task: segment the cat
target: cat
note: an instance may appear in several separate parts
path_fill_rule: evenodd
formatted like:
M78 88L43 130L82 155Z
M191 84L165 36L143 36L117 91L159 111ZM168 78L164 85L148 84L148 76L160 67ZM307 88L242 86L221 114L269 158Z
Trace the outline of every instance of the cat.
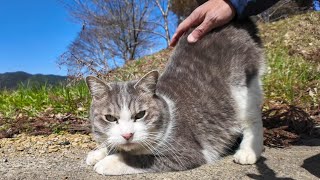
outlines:
M228 151L234 144L239 135L243 135L239 148L234 155L234 162L241 164L254 164L260 156L263 150L263 130L261 116L262 95L261 78L265 66L262 47L255 24L249 20L240 22L236 21L212 31L196 43L190 45L187 41L187 36L191 31L185 34L179 41L170 58L164 71L161 75L156 71L151 71L138 80L123 82L106 82L93 76L87 76L86 81L92 96L90 115L94 139L101 144L97 150L90 151L85 162L89 165L94 165L94 169L97 173L105 175L117 175L156 172L181 171L198 167L204 164L214 163Z

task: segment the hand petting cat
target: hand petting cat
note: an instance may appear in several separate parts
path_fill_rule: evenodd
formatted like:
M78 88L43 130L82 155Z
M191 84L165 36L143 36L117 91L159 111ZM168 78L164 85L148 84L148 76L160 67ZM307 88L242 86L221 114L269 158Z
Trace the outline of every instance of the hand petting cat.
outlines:
M176 31L171 40L170 46L175 46L181 36L189 29L194 26L197 26L193 31L188 37L187 39L189 43L195 43L208 32L215 28L226 24L232 20L236 13L236 12L232 5L228 1L224 0L209 0L194 10L178 27Z
M195 27L194 31L189 35L187 39L189 43L195 43L211 30L217 27L222 26L228 23L236 17L238 19L244 19L250 16L259 14L275 4L280 0L277 0L223 0L197 0L199 4L203 4L195 9L178 27L175 33L172 38L170 45L172 47L176 45L180 37L192 27Z

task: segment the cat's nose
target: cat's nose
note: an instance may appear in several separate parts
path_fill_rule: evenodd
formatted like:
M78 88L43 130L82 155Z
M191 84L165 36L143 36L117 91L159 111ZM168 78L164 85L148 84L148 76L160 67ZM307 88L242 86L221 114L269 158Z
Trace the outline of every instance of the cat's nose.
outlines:
M126 133L121 135L124 139L129 140L131 138L133 138L131 137L135 134L133 133Z

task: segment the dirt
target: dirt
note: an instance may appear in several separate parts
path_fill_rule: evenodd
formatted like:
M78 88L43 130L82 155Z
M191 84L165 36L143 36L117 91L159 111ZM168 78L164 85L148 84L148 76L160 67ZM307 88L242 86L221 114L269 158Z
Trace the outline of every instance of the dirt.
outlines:
M277 105L268 104L269 109L263 111L264 139L264 146L281 148L300 143L301 140L312 137L315 138L320 138L320 111L316 110L310 113L306 112L301 108L284 104ZM41 117L29 118L25 116L22 116L8 123L10 127L3 130L0 129L0 138L24 137L26 136L20 134L37 135L49 135L55 137L60 137L57 135L62 133L73 134L79 134L88 135L90 132L90 125L88 119L78 118L74 116L66 114L67 115L49 115L45 115ZM0 126L5 123L10 120L5 121L1 121ZM73 135L77 137L81 135ZM44 136L39 136L40 138Z
M61 133L65 132L73 134L78 133L85 134L89 134L91 130L90 127L89 120L86 118L82 118L75 116L71 114L44 114L40 116L36 117L29 117L25 115L20 114L15 118L0 118L0 127L6 127L4 128L0 128L0 138L7 138L14 137L19 134L24 133L31 135L47 135Z
M160 173L104 177L94 172L93 167L85 165L85 159L86 155L95 145L90 136L77 134L71 135L29 136L23 134L13 138L4 138L0 140L0 179L6 180L17 179L37 180L48 179L70 179L74 180L83 179L102 179L124 179L128 180L133 179L165 179L169 180L180 179L237 179L302 179L307 180L320 178L320 139L311 139L302 146L292 146L289 148L282 149L266 147L263 157L254 165L241 165L235 164L232 160L232 156L228 156L211 165L205 165L195 169L181 172Z
M300 137L300 141L304 141L298 146L290 146L289 148L283 145L283 149L265 147L267 148L261 159L256 165L243 166L233 163L232 156L225 157L220 161L212 165L205 165L189 171L168 173L145 174L124 176L108 177L102 176L95 173L92 167L86 165L84 161L87 153L97 146L90 135L82 134L62 134L40 135L35 136L23 133L11 138L4 138L0 139L0 179L10 180L11 179L109 179L274 179L278 178L283 179L320 179L320 138L304 138Z
M29 154L45 154L55 152L60 152L71 151L74 149L94 149L96 146L90 135L76 134L66 134L60 135L56 134L52 134L48 136L44 135L35 136L31 136L26 134L20 134L13 138L6 138L0 139L0 146L1 150L0 152L4 155L18 154L22 155Z

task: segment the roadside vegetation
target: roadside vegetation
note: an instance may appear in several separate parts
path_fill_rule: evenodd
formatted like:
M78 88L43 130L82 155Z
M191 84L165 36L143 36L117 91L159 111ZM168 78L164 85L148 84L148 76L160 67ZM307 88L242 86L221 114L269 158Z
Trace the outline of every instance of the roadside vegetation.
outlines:
M0 96L0 113L2 118L14 118L18 116L24 116L35 117L40 116L44 114L51 113L55 114L62 113L62 114L69 113L82 118L87 116L87 108L90 102L90 98L88 90L84 82L80 82L73 86L57 85L59 86L48 86L44 85L39 87L33 86L23 85L19 86L17 90L12 91L6 90L1 91Z
M320 25L316 23L320 21L320 13L310 13L303 15L297 16L274 23L260 25L264 42L266 49L266 54L268 61L269 68L267 69L267 73L264 79L265 86L266 99L277 101L299 106L304 108L307 110L319 109L320 93L320 33L319 31Z
M311 12L306 14L299 15L276 22L259 24L260 33L264 43L267 62L267 67L264 79L265 101L264 108L264 116L265 126L268 122L279 121L285 121L290 123L279 123L277 131L267 133L281 133L280 130L289 130L285 132L296 133L287 135L295 140L294 136L298 133L303 133L310 130L314 124L320 124L320 30L320 13ZM21 128L15 131L14 130L18 123L19 118L26 117L31 121L39 120L44 121L53 117L58 117L66 122L71 117L81 120L81 124L89 124L84 121L88 114L90 99L87 87L83 81L73 86L37 87L20 86L16 91L4 91L0 92L0 137L11 128L15 133L27 132L31 132L33 127L29 126L28 130ZM171 53L171 49L167 49L152 55L133 61L128 61L123 67L111 71L103 78L107 81L120 81L134 79L140 77L145 73L151 70L156 69L162 71ZM45 131L49 133L55 132L60 133L69 130L63 126L56 130ZM272 143L285 145L291 141L283 142L276 142L269 139ZM14 133L8 134L3 136L1 137L9 137ZM298 118L298 123L291 123ZM53 129L57 127L49 127Z

